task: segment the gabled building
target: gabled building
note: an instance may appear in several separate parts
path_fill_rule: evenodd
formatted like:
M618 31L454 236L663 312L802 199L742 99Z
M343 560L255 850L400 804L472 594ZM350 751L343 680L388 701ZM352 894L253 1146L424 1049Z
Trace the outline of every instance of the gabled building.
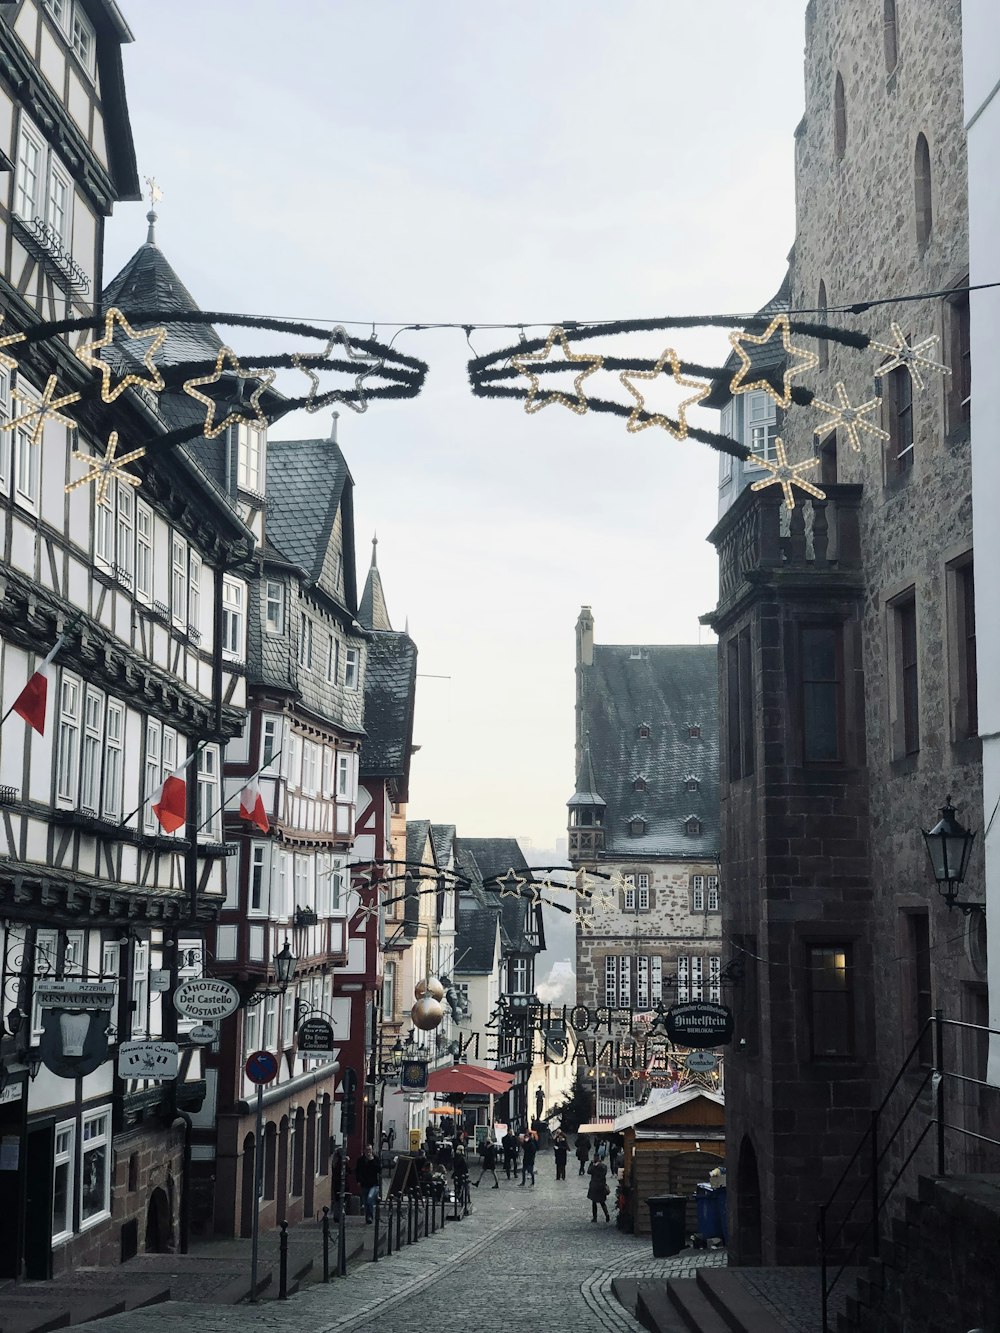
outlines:
M716 646L610 646L595 644L592 609L584 606L577 621L576 710L577 788L569 802L569 858L574 869L593 871L594 894L577 927L577 1002L590 1008L652 1010L679 1000L720 999L722 958L719 847L717 652ZM639 1090L584 1069L584 1083L599 1095L598 1115L613 1115L637 1097Z

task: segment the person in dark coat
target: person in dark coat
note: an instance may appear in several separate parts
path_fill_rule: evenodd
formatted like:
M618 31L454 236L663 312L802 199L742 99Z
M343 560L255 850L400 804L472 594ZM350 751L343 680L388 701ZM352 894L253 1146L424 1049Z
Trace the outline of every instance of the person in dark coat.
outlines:
M530 1174L532 1188L535 1184L535 1161L537 1149L537 1142L529 1131L523 1135L520 1142L522 1167L520 1186L524 1187L526 1183L526 1177Z
M482 1169L479 1179L471 1184L478 1188L485 1174L489 1172L493 1177L494 1182L493 1189L499 1189L499 1182L496 1171L497 1153L497 1145L491 1137L484 1141L481 1156Z
M374 1220L375 1203L379 1193L381 1178L381 1165L374 1155L373 1149L370 1144L365 1150L364 1156L360 1158L355 1167L355 1176L364 1205L366 1224L372 1224Z
M576 1136L575 1154L579 1162L579 1175L582 1176L586 1174L586 1166L590 1153L590 1140L588 1135L581 1133Z
M587 1174L591 1177L587 1196L590 1200L592 1205L592 1221L597 1222L597 1209L599 1204L604 1213L605 1220L610 1221L606 1200L610 1192L607 1182L607 1168L605 1162L596 1160L589 1166Z
M553 1147L556 1170L556 1180L565 1181L568 1155L568 1140L561 1130L553 1136Z
M510 1180L512 1171L516 1176L517 1168L518 1141L516 1135L509 1129L502 1139L501 1143L503 1154L503 1164L506 1176Z

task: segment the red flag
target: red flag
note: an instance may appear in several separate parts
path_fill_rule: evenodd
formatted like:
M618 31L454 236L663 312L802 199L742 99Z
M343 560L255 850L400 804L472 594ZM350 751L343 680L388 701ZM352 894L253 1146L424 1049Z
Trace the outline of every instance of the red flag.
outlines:
M151 798L151 808L162 828L168 833L174 832L184 824L186 819L186 782L181 778L173 774L167 777Z
M56 642L24 687L11 707L24 721L41 735L44 735L46 713L49 667L66 640L66 632L58 636Z
M249 779L240 794L240 813L241 817L253 823L264 833L269 832L269 824L262 797L255 775Z

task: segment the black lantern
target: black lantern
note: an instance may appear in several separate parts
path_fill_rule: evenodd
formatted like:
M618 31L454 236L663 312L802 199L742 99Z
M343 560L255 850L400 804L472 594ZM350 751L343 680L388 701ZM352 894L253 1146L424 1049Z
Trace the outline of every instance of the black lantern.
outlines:
M957 907L966 915L978 910L984 910L984 904L958 902L957 887L963 883L976 834L966 829L957 821L955 809L949 797L940 812L942 818L930 831L922 830L938 889L950 909Z
M273 961L277 981L283 992L292 980L297 959L292 952L287 937L282 948L274 957Z

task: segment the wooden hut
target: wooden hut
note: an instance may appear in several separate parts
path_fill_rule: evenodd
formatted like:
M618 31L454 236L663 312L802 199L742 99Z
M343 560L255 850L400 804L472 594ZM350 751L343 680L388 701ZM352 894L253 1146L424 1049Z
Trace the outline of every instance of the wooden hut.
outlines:
M680 1092L654 1091L647 1105L621 1115L614 1123L614 1131L624 1137L624 1159L619 1184L625 1200L623 1210L637 1234L649 1234L650 1226L647 1198L663 1194L688 1195L687 1231L697 1232L697 1210L694 1198L696 1184L708 1180L711 1169L725 1165L724 1097L720 1093L690 1086Z

